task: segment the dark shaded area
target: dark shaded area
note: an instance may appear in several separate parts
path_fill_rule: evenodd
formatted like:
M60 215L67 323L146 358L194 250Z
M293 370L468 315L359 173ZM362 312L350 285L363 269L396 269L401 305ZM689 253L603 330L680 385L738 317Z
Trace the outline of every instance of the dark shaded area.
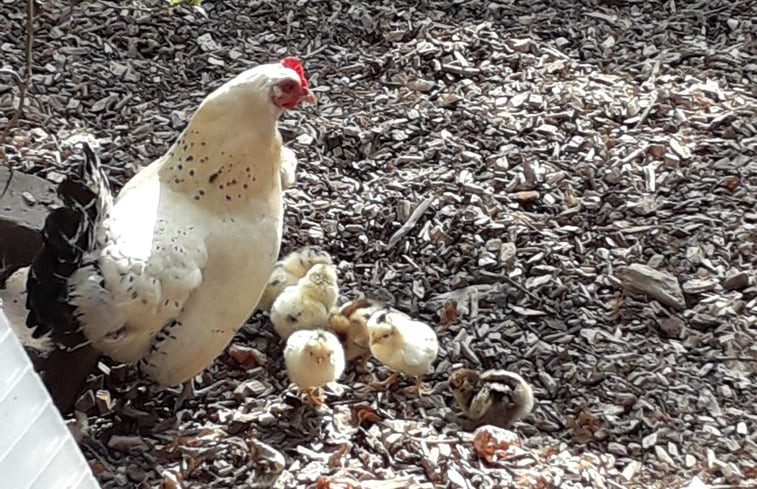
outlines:
M52 205L57 205L59 201L55 193L55 186L47 181L38 177L17 172L14 175L11 186L8 191L0 200L0 255L3 267L0 276L0 283L4 283L5 279L15 270L30 263L34 255L41 247L41 230L45 219ZM0 181L5 182L9 176L7 168L0 168Z

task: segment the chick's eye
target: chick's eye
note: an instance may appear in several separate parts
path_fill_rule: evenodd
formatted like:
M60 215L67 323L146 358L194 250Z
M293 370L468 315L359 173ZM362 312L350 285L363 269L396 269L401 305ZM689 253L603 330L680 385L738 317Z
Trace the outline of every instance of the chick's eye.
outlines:
M383 340L384 339L387 339L391 336L387 333L386 333L382 335Z
M312 351L309 351L309 355L312 356L314 355Z

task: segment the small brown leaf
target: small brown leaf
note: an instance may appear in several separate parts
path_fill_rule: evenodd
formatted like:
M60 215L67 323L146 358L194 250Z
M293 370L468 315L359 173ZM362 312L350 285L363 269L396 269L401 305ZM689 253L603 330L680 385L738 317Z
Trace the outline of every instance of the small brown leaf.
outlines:
M733 192L740 184L740 180L738 177L734 176L728 176L723 179L723 184L726 189L730 192Z
M182 478L181 473L164 472L162 481L161 482L160 489L180 489L183 487L182 483Z
M105 467L103 463L98 460L92 460L89 464L92 471L95 475L98 475L105 471Z
M498 459L506 456L508 451L511 446L519 446L520 442L516 434L510 431L490 425L485 425L478 428L474 433L474 447L478 455L486 460L487 462L492 463Z
M329 467L334 468L341 466L341 460L345 454L349 452L351 445L350 443L342 443L333 454L330 455L328 462Z
M362 406L358 406L354 412L356 424L361 424L367 421L369 424L381 422L381 418L375 410L369 406L364 405Z
M653 144L649 146L648 146L646 152L647 150L647 153L655 158L660 158L664 155L666 151L665 146L658 144Z
M606 422L595 415L587 406L583 406L580 412L576 418L568 418L566 423L567 427L571 429L573 439L578 443L587 444L599 438L595 434L602 433L606 427Z
M312 487L314 488L312 489L330 489L331 486L329 478L325 476L320 476Z
M100 414L104 414L109 413L113 406L113 403L111 395L109 391L101 389L97 391L95 395L96 403L98 410Z
M457 308L457 302L453 300L449 300L444 304L443 308L439 311L441 323L443 326L447 326L455 322L459 318L460 314Z
M234 343L229 346L228 353L231 357L243 367L249 369L259 366L264 366L267 362L267 358L265 354L253 348Z

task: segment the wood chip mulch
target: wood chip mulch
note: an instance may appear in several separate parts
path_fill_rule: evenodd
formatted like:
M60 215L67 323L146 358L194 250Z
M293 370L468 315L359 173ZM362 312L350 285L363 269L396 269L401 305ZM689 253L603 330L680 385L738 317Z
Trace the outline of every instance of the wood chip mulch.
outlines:
M201 392L173 414L174 393L153 392L126 367L114 365L78 403L82 411L71 424L103 488L257 487L374 488L560 488L681 487L700 480L719 488L757 487L757 267L757 6L753 0L646 1L620 0L358 2L205 0L199 8L157 2L84 1L37 3L33 76L24 113L3 147L14 167L59 182L73 153L64 142L75 134L94 134L116 186L166 150L201 99L228 77L250 66L292 54L302 57L320 104L285 115L281 132L299 157L298 183L288 192L284 252L308 244L325 246L338 264L343 301L366 292L434 325L442 342L429 396L409 397L400 389L367 394L359 390L382 367L370 362L367 373L349 370L322 410L312 410L288 392L279 343L265 315L257 313L197 385ZM445 384L449 370L461 366L515 370L533 383L538 402L534 412L509 433L496 433L501 444L484 454L472 435L445 421L454 406ZM0 2L0 65L23 72L25 1ZM0 75L0 128L13 113L18 94L12 78Z

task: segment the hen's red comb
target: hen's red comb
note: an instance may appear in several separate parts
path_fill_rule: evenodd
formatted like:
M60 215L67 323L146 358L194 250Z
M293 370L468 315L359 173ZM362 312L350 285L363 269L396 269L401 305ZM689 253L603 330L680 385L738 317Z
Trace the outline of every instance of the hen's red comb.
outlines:
M303 68L298 58L289 56L283 59L281 62L282 65L295 71L299 76L301 85L303 89L308 89L308 83L305 77Z

